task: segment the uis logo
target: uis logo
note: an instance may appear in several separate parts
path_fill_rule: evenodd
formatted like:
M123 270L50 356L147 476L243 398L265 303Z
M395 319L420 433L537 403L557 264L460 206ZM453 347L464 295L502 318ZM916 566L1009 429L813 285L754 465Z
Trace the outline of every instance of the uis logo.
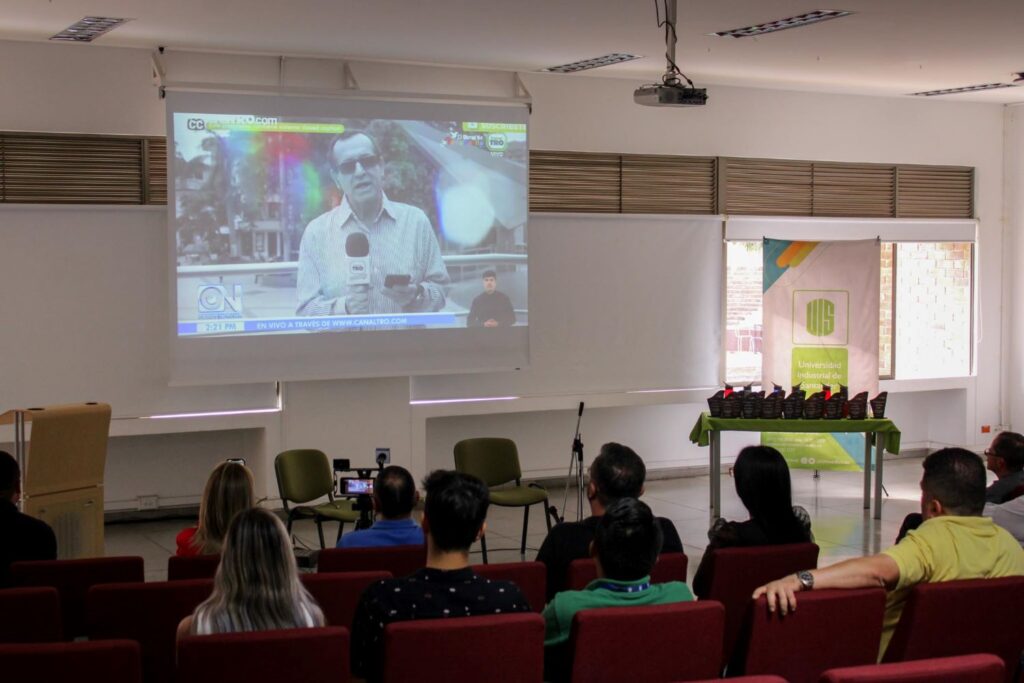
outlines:
M820 298L809 301L806 305L806 328L808 333L816 337L824 337L833 334L835 330L835 318L836 310L835 303L828 299Z
M188 130L195 131L201 131L205 129L205 121L200 118L189 118L187 121L187 126Z
M841 290L795 290L793 294L792 327L793 341L794 345L815 346L842 346L849 343L849 292Z

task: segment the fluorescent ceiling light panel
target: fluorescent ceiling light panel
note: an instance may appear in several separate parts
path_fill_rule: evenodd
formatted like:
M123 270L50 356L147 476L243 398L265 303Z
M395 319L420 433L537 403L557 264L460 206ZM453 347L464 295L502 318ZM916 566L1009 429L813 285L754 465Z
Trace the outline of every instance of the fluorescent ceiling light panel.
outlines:
M130 20L125 18L104 17L88 16L73 24L55 35L51 36L50 40L77 42L89 42Z
M1013 84L1003 83L988 83L961 87L911 93L912 96L923 96L927 97L989 90L1013 87L1017 87Z
M546 68L541 70L546 72L567 73L573 73L638 59L642 56L623 53L612 53L598 57Z
M739 38L756 36L764 34L808 25L851 15L854 12L839 10L814 10L803 14L756 25L712 33L713 36Z

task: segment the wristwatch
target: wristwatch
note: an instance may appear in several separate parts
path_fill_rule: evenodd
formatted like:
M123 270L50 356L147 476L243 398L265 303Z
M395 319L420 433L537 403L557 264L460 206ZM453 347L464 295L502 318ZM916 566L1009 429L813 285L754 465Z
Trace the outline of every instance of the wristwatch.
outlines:
M814 575L809 571L805 570L796 573L796 576L802 587L802 590L812 590L814 586Z

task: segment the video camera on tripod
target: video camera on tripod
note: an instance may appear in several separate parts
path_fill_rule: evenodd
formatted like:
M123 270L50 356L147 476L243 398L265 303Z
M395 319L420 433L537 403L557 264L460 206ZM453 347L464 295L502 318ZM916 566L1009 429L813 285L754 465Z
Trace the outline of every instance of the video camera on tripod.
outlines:
M360 513L360 517L356 524L356 530L369 528L373 524L374 518L373 491L376 479L383 471L384 465L390 461L390 449L378 448L376 452L376 467L358 468L352 468L349 459L341 458L333 458L333 468L336 479L336 487L337 495L341 497L354 498L353 509ZM339 473L356 473L354 477L338 477Z

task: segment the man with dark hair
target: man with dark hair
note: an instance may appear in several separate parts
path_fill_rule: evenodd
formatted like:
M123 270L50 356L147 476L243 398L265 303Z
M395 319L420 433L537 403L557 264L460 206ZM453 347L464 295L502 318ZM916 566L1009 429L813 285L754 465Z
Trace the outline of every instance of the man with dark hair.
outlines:
M758 588L752 597L767 596L769 611L777 609L783 614L796 607L796 592L815 588L853 588L882 586L888 591L880 654L884 654L911 588L917 584L962 579L987 578L1024 575L1024 550L1010 534L987 518L981 516L985 499L985 469L977 455L961 448L946 448L929 455L923 463L921 510L925 521L894 546L878 555L848 560L826 568L803 571Z
M352 627L352 674L372 682L380 680L382 674L384 634L387 624L398 621L499 614L529 611L530 607L518 588L511 582L487 580L477 576L469 566L469 548L485 530L490 493L484 483L475 477L453 471L438 470L430 474L424 482L426 495L423 528L427 541L427 563L425 568L405 578L383 580L370 586L360 599Z
M384 194L384 165L376 141L365 132L349 130L334 139L330 148L330 169L332 178L344 195L341 205L310 221L302 236L298 263L297 314L311 316L439 311L446 303L445 288L450 281L435 233L425 213L419 208L391 200ZM361 274L369 280L354 285L350 279L353 258L369 258L369 266ZM369 244L369 253L350 253L348 238L356 232L366 236L361 245ZM408 281L386 283L388 275L408 276Z
M56 541L54 533L47 523L22 513L16 508L21 495L20 471L16 459L5 451L0 451L0 588L11 586L9 570L11 563L18 561L56 559Z
M405 468L393 465L383 469L374 481L373 498L374 509L379 517L370 528L356 531L343 535L336 547L343 548L374 547L408 545L419 545L425 543L422 529L412 518L412 511L419 499L412 476Z
M547 596L549 600L565 587L569 564L574 560L590 556L590 545L601 518L610 504L620 498L638 498L642 495L646 469L642 459L630 448L614 442L603 444L598 455L591 464L586 494L591 508L591 516L579 522L564 522L554 527L548 534L541 546L536 559L547 566ZM656 518L663 535L663 552L683 552L682 543L672 522L664 518Z
M1024 436L1018 433L1005 431L998 433L984 453L986 460L986 468L997 476L997 480L986 489L985 503L999 504L1009 501L1017 488L1024 486Z
M647 505L632 497L613 500L597 522L589 552L596 562L598 577L582 590L561 592L550 601L543 613L546 623L545 647L546 680L561 680L566 678L570 658L566 648L574 615L581 610L602 607L652 605L689 601L695 599L685 582L652 584L649 576L661 549L663 537L661 528Z
M487 327L510 326L515 324L515 312L509 297L501 292L497 291L497 273L493 270L485 270L482 277L484 292L474 298L467 319L467 327Z

